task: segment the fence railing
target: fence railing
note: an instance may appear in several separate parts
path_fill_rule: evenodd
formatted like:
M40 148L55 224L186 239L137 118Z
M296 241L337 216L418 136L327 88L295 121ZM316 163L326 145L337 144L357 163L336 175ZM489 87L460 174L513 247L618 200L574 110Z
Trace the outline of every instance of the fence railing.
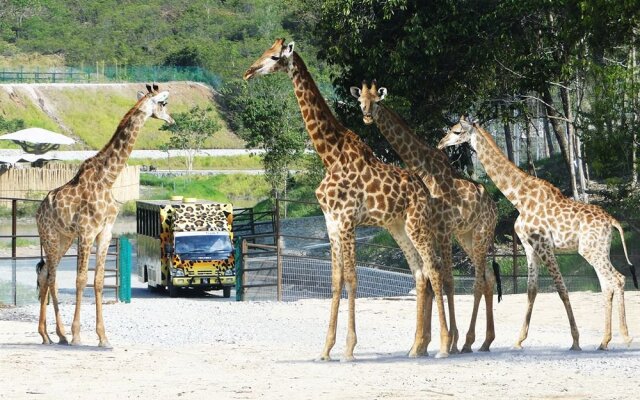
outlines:
M237 300L294 300L302 298L331 298L331 267L330 246L323 217L289 220L280 220L278 216L283 202L313 204L286 199L276 199L274 233L270 235L273 246L257 245L246 239L240 241L237 269L238 283ZM402 252L398 247L368 243L370 236L379 236L383 229L377 228L357 228L356 263L358 278L357 296L362 297L377 297L406 295L414 288L414 282ZM491 273L493 259L499 263L502 279L502 290L504 294L522 293L527 291L527 261L523 249L516 242L506 246L495 246L500 250L487 256L486 269ZM600 291L600 286L596 273L590 265L577 254L556 254L565 284L570 291L585 290ZM456 294L472 294L475 276L470 262L464 256L454 261L454 278ZM538 284L540 292L555 292L555 283L545 267L540 266ZM621 273L629 275L623 254L611 253L611 260ZM640 253L629 255L636 264L640 259ZM633 290L631 279L627 279L626 290Z
M205 83L219 90L222 82L220 76L208 70L198 67L154 66L125 66L121 65L107 66L99 64L94 66L70 67L54 67L45 69L20 67L11 69L7 68L0 69L0 83L90 83L113 82L145 82L192 81Z
M0 231L0 277L0 304L18 305L37 302L37 277L35 271L35 266L42 257L39 236L35 232L29 233L21 233L18 228L19 205L24 204L30 215L40 200L13 198L0 198L0 201L6 201L11 203L10 226L9 234ZM104 274L105 282L104 287L105 299L112 297L108 294L112 291L115 302L120 298L124 301L131 296L120 292L122 282L120 276L120 238L113 238L108 249ZM61 260L56 274L60 298L69 297L74 299L77 256L73 251L69 251ZM95 253L93 249L89 261L89 272L91 276L95 272ZM87 289L93 288L93 280L88 278ZM20 254L20 250L28 249L28 254ZM11 249L8 255L4 255L7 248ZM20 247L18 241L24 241ZM130 291L130 285L124 288ZM24 247L25 242L30 244Z

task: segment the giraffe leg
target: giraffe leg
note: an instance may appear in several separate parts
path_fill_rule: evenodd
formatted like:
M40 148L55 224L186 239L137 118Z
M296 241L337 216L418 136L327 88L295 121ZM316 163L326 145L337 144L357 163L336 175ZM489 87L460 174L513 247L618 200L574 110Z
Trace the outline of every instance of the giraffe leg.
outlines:
M469 353L473 351L471 347L475 340L475 328L479 306L483 291L484 285L481 274L481 271L476 262L474 257L474 253L472 250L472 231L470 231L465 233L456 235L458 242L463 249L472 259L475 269L475 277L473 289L474 295L474 300L470 324L462 350L462 353Z
M493 312L493 285L494 279L485 279L484 289L484 293L486 313L486 335L485 340L479 350L485 352L490 350L490 346L495 338L495 332ZM484 276L492 276L492 272L485 270Z
M626 313L624 299L624 291L625 277L616 270L611 263L609 258L610 234L609 239L587 244L581 247L579 252L595 269L600 282L605 304L605 329L602 341L598 349L601 350L606 350L612 337L612 318L613 298L615 297L618 303L618 310L620 327L620 331L624 341L627 345L631 343L632 339L629 334L626 319Z
M349 308L348 315L348 328L346 346L342 361L354 361L353 353L357 340L355 318L355 304L357 285L357 277L355 261L355 229L350 229L342 232L341 237L344 274L344 280L346 284Z
M337 225L329 214L325 212L325 218L331 247L332 269L332 300L331 304L329 324L324 347L319 360L327 361L331 360L330 356L330 352L336 341L336 337L337 321L340 299L344 282L343 277L341 250L341 245L338 230L336 229Z
M72 326L72 345L81 345L80 328L80 313L83 294L87 282L88 266L92 242L94 238L88 238L80 236L78 246L78 258L76 282L76 304Z
M408 354L408 356L413 358L427 355L427 348L428 342L426 341L425 320L424 322L425 313L426 279L421 271L415 271L414 276L416 283L416 329L414 338L414 342Z
M99 347L104 347L109 348L111 347L107 339L105 332L102 309L104 280L104 273L106 258L112 235L112 222L108 222L104 229L96 238L96 264L94 280L94 289L96 305L96 330L99 340Z
M451 339L448 332L442 292L442 275L440 270L439 272L437 267L431 269L430 278L432 284L438 310L440 326L440 351L436 354L435 358L448 358Z
M46 326L46 311L47 305L48 287L48 264L45 264L40 271L37 278L38 282L39 289L40 311L39 316L38 331L42 338L42 344L50 344L52 343L47 331ZM49 260L49 257L46 258Z
M450 342L449 353L454 354L460 353L457 346L458 336L458 330L455 316L454 297L455 288L454 284L452 268L452 244L448 241L441 243L443 285L444 291L447 297L447 302L449 314L449 334Z
M56 280L56 270L52 270L54 271L50 271L48 278L49 278L49 291L53 303L55 319L56 319L56 333L59 338L59 344L68 344L68 339L67 341L64 325L61 318L59 309L58 292L58 288Z
M424 329L425 351L424 355L427 356L427 348L430 343L431 339L432 310L433 310L434 293L432 285L430 280L425 276L426 284L426 291L424 303L425 303L424 310Z
M570 350L580 351L581 349L579 345L579 333L568 295L568 291L565 285L554 254L552 246L547 246L538 252L543 262L546 264L549 271L554 280L555 285L559 295L564 305L569 320L572 338L574 339Z
M537 293L537 289L538 285L537 281L538 277L538 271L540 259L530 244L523 240L522 242L526 254L528 265L527 297L528 303L524 322L520 332L519 337L514 346L515 349L522 349L522 342L527 338L533 307Z
M40 290L39 294L41 305L39 325L39 332L43 339L43 344L49 344L51 341L46 331L46 305L49 294L53 303L56 326L56 333L59 338L59 344L66 344L68 343L63 322L59 311L59 307L56 278L57 268L61 258L66 252L70 246L73 238L67 238L63 236L51 235L47 233L43 233L40 237L45 239L43 242L43 249L46 255L46 261L45 265L41 270L38 279Z
M486 327L485 339L479 350L484 352L489 351L492 343L495 338L495 329L493 313L493 291L495 280L492 269L487 267L487 254L493 241L495 229L495 219L490 219L485 221L484 225L474 231L473 240L472 261L476 270L476 282L480 279L483 294L485 299Z
M431 318L433 295L433 291L429 282L426 285L426 296L421 291L420 282L426 279L422 272L422 261L419 254L405 231L405 224L404 220L400 220L395 223L387 227L388 231L394 239L403 252L416 281L416 287L417 323L414 343L409 352L410 357L427 356L427 349L431 336Z

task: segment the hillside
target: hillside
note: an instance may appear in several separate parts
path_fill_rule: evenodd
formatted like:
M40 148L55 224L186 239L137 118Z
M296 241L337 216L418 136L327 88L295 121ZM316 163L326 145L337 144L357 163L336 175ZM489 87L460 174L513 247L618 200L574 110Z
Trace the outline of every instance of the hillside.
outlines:
M120 120L136 101L136 93L141 90L146 90L144 83L129 83L125 84L0 84L0 115L7 119L23 119L27 127L40 127L62 133L75 139L77 143L64 149L100 149L108 140L115 130ZM220 122L222 129L205 143L205 148L244 148L244 142L231 132L217 110L212 91L209 87L195 82L171 82L162 84L161 89L170 90L169 109L171 113L184 112L194 106L214 106L213 114ZM136 143L135 149L157 149L169 139L169 132L159 130L163 123L151 119L145 126ZM18 147L9 142L0 141L0 148L13 148Z

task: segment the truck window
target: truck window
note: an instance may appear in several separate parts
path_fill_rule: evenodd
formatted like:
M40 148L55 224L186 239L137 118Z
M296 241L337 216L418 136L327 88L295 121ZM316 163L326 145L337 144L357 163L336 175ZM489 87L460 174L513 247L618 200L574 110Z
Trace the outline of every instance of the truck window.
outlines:
M189 254L193 255L194 253L203 254L218 254L221 258L215 258L220 259L227 258L229 254L234 250L228 233L223 233L215 235L207 234L195 234L190 232L188 235L181 235L176 232L175 241L175 252L178 254Z

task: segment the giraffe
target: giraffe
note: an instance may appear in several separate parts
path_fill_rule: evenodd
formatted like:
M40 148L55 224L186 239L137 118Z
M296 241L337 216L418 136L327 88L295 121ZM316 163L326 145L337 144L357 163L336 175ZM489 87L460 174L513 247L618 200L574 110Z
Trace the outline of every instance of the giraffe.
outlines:
M493 241L497 217L497 209L489 194L482 185L465 178L456 173L450 165L448 157L441 151L429 146L421 140L399 115L380 102L387 95L387 89L383 87L378 88L375 79L370 87L363 81L362 88L350 87L350 93L359 101L363 116L363 120L366 126L375 122L379 129L409 169L419 171L432 196L437 199L434 203L437 212L442 214L446 221L447 232L453 233L463 249L470 257L475 268L474 301L472 316L469 329L462 352L471 352L471 346L475 340L475 327L479 304L483 294L485 299L486 313L486 338L479 351L487 351L495 337L493 313L493 274L486 270L486 258L488 250ZM450 248L445 254L444 268L449 267L445 272L444 288L449 306L450 332L452 339L451 353L457 352L456 344L458 335L453 304L454 290Z
M283 39L277 39L273 45L262 54L244 74L244 80L280 71L287 73L291 79L305 125L314 147L323 162L326 173L315 193L324 214L331 247L332 269L332 298L328 331L320 360L330 360L330 352L335 343L338 308L343 287L346 282L349 305L347 343L342 360L351 362L357 340L355 326L355 300L357 281L355 266L355 228L359 225L381 226L387 229L405 253L416 282L417 302L415 339L409 353L410 358L426 355L430 331L430 321L425 321L425 307L430 307L435 296L440 321L440 349L436 357L447 357L450 343L441 289L442 277L438 244L443 242L450 247L447 237L439 231L440 222L430 214L431 197L419 177L397 167L385 164L376 158L371 149L353 132L340 124L327 105L301 57L294 50L294 43L285 44ZM427 280L431 284L433 295L427 285Z
M41 244L45 254L46 262L42 260L37 267L40 305L38 331L42 338L44 344L52 344L46 328L47 291L51 294L56 320L56 330L60 344L68 344L63 324L59 312L56 279L56 272L59 261L66 252L74 239L78 238L78 263L76 283L76 304L72 328L72 345L81 345L80 330L80 312L83 291L86 285L89 258L92 245L96 242L96 264L94 285L96 308L96 329L100 347L110 347L105 333L102 311L102 295L106 254L112 235L111 231L119 210L111 193L111 188L119 174L124 167L133 148L139 132L146 120L152 117L162 120L169 124L175 123L166 109L169 92L159 92L156 84L147 86L147 93L138 92L138 102L124 116L111 139L96 155L84 161L73 179L64 185L49 192L38 208L36 218Z
M581 203L565 197L558 189L546 181L532 176L519 169L504 156L489 133L477 124L468 122L465 117L461 117L459 122L452 127L438 145L439 149L466 142L470 143L488 175L507 198L520 212L515 224L515 230L525 250L528 264L528 303L524 323L514 347L521 350L523 341L527 338L530 320L537 291L538 268L540 264L545 264L554 280L556 288L568 315L573 342L571 350L580 350L578 331L566 288L554 254L555 250L566 252L578 252L596 271L605 300L605 332L599 350L606 350L611 339L611 327L612 305L614 294L619 304L620 330L626 345L631 342L626 321L624 299L624 289L625 277L615 270L609 259L612 227L617 229L621 237L626 258L629 265L637 288L635 270L628 259L623 230L619 222L601 208L595 205Z

